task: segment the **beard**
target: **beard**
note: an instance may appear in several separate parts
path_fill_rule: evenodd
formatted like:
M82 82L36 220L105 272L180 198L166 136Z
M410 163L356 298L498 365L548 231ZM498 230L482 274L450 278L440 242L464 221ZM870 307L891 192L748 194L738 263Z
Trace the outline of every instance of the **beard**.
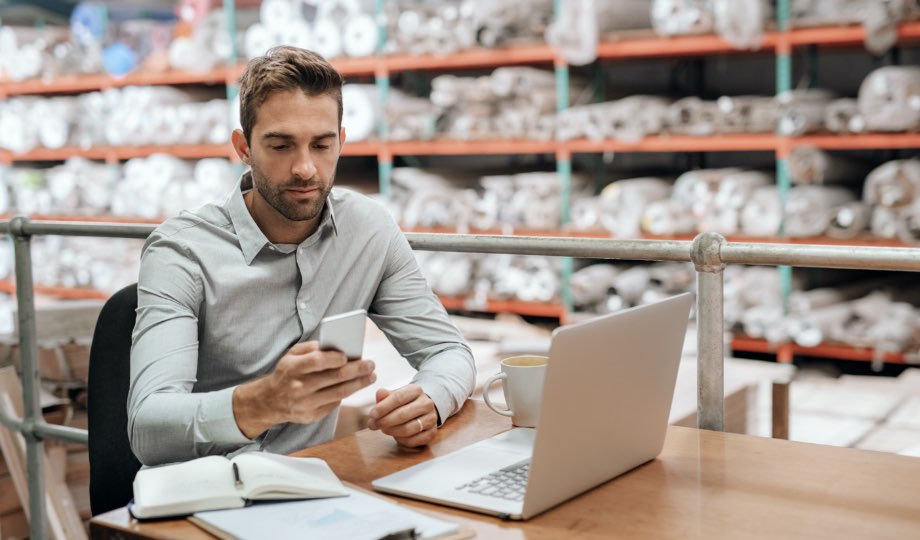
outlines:
M310 221L321 214L334 181L335 173L327 183L315 178L311 179L293 178L279 185L267 180L253 161L251 166L253 185L263 199L289 221ZM318 196L313 200L295 200L286 196L286 190L293 189L311 189L316 187Z

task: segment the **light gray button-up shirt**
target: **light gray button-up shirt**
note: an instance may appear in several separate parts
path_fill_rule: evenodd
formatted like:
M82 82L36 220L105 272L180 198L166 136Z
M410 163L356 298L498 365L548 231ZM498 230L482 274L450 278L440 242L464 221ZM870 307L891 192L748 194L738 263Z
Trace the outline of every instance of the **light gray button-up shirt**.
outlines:
M414 379L433 400L442 421L458 410L472 391L476 372L471 352L423 277L407 241L385 208L360 194L336 188L329 194L318 230L300 244L272 244L257 226L245 205L242 194L253 186L248 172L226 200L165 221L148 239L143 249L138 287L138 308L131 355L131 384L128 400L128 430L133 450L143 464L150 465L187 460L207 455L253 450L288 453L332 439L338 410L313 424L278 424L253 441L242 435L233 417L231 396L235 386L268 373L294 343L316 339L321 318L363 307L394 346L418 371Z

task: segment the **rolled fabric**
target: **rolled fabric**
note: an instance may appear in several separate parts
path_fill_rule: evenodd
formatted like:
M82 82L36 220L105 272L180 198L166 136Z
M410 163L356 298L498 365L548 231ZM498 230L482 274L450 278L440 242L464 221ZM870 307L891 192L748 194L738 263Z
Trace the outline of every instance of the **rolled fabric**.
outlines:
M812 309L810 312L799 315L789 320L786 325L790 336L799 345L809 347L817 346L834 336L843 334L846 323L853 313L851 305L847 302L840 302Z
M244 48L246 56L250 59L263 55L269 49L278 44L274 33L268 27L261 23L256 23L247 28L245 32L244 43Z
M329 59L341 56L343 51L342 38L342 31L340 27L334 20L325 18L318 18L314 23L313 46L315 51L325 58Z
M920 160L916 159L908 160L894 160L883 164L871 171L866 178L863 190L863 199L866 203L893 209L909 206L920 198Z
M838 154L834 154L815 147L805 146L794 146L790 154L788 164L791 181L797 184L851 184L863 181L871 170L867 163Z
M582 309L602 303L607 299L609 289L613 284L613 280L619 272L618 267L612 264L604 263L590 265L572 273L570 280L570 287L573 303L576 307Z
M606 132L613 138L626 141L637 141L649 135L658 134L662 132L667 124L667 118L670 104L670 100L655 96L636 95L624 98L612 103L607 110L607 119Z
M696 97L688 97L676 101L669 106L667 117L667 123L671 132L679 134L695 135L696 136L711 135L717 132L720 113L716 102L702 100Z
M259 10L260 14L259 18L261 23L269 30L273 32L282 33L287 26L296 19L299 13L295 12L293 4L291 0L262 0L259 6Z
M372 85L360 85L348 84L343 87L342 95L343 103L343 116L342 123L348 135L349 140L356 141L363 141L375 135L381 116L376 87Z
M71 32L75 40L79 43L85 46L97 46L104 42L108 17L105 4L98 2L81 2L76 5L71 13L70 24Z
M553 71L524 66L497 67L489 76L489 85L492 92L495 96L504 97L527 93L536 88L545 88L554 89L556 82Z
M776 103L779 110L777 130L781 135L796 136L820 130L824 127L824 111L826 107L835 97L833 93L824 89L808 89L787 91L776 96Z
M827 235L832 238L843 239L855 238L867 230L872 214L872 207L860 201L853 201L840 206L834 213L827 229Z
M641 222L641 229L648 234L667 236L691 234L696 231L696 221L688 205L678 200L668 199L649 203L642 213Z
M354 57L361 57L370 56L375 53L379 39L379 29L372 15L368 14L358 14L349 19L346 23L344 28L343 45L344 52L348 55Z
M764 23L772 16L772 11L766 0L712 0L711 7L713 13L714 27L718 35L737 48L755 50L761 47L764 34Z
M908 244L915 245L920 245L920 201L915 201L912 205L899 210L896 217L896 227L897 237L902 241Z
M895 238L898 233L898 211L894 209L879 206L875 206L872 210L872 214L870 220L870 230L874 236L888 239Z
M786 212L785 231L789 237L806 237L817 236L825 233L831 220L841 206L855 200L855 196L849 189L831 186L799 185L790 189L786 203Z
M750 199L741 212L741 230L744 235L762 237L775 236L779 234L783 216L781 203L777 186L771 185L757 188L752 194Z
M920 66L885 66L870 73L860 85L858 100L860 114L864 118L867 130L890 132L908 131L920 128Z
M569 64L579 66L588 64L596 60L599 35L596 0L571 0L562 4L562 8L557 19L547 29L545 39L561 57Z
M714 22L708 0L653 0L651 6L651 21L654 31L659 35L664 36L702 34L713 32Z
M314 48L313 29L309 23L303 20L297 19L290 21L276 34L279 38L279 44L292 46L310 50Z
M77 105L76 98L54 98L38 101L33 109L34 118L38 123L38 134L39 142L46 148L58 149L68 145L72 139L71 134L73 126L73 121Z
M601 223L603 227L617 237L630 238L639 237L641 230L643 212L650 203L666 199L669 195L672 186L666 179L651 177L642 177L630 179L618 180L607 185L600 194L601 204Z
M828 103L825 109L825 115L824 119L825 127L831 132L844 134L849 133L860 133L866 130L865 121L860 112L858 101L853 98L839 98Z
M776 124L776 108L772 97L762 96L721 96L715 103L718 114L714 115L713 122L714 130L720 133L764 133L774 131Z

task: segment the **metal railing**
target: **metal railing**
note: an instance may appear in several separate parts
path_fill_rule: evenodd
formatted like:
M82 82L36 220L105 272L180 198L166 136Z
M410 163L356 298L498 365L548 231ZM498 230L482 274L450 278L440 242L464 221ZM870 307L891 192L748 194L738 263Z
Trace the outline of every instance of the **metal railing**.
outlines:
M907 271L920 272L920 249L907 248L772 244L729 242L716 233L704 233L689 241L636 240L410 233L406 235L412 247L419 250L557 256L597 259L692 262L697 272L698 400L698 424L699 428L722 431L723 425L723 270L726 264L783 265L806 267ZM42 439L49 438L87 444L87 434L85 430L47 424L41 417L38 388L39 384L31 253L30 248L32 235L88 236L144 239L155 229L153 225L32 221L23 216L0 223L0 234L12 235L14 248L24 409L21 421L0 405L0 422L22 434L26 442L31 539L46 538L42 457L44 450Z

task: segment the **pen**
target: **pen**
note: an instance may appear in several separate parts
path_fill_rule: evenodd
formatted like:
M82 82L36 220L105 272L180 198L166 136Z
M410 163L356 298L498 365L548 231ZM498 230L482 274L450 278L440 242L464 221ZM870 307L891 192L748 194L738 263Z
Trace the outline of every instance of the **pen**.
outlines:
M378 540L415 540L420 538L414 527L392 532L385 535L379 538Z
M239 474L238 465L234 462L232 465L235 482L235 486L237 487L241 487L243 483L241 479Z

